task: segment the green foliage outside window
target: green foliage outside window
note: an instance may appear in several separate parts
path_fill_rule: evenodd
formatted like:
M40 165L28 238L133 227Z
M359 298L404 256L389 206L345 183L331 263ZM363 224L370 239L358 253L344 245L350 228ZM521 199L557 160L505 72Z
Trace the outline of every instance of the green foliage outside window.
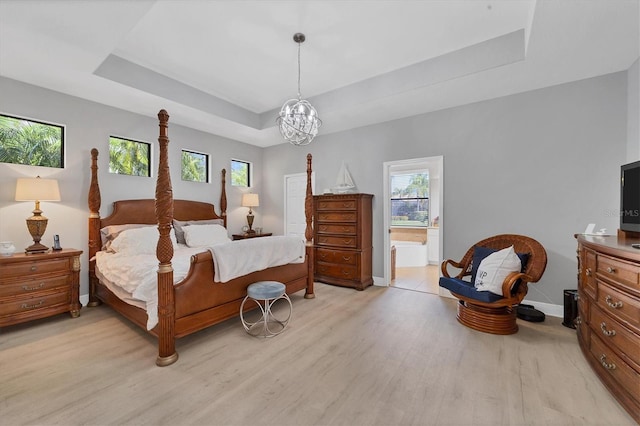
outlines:
M64 168L64 143L64 126L48 124L4 115L0 115L0 162L28 165L60 168Z
M109 142L109 172L111 173L150 177L150 144L114 137L110 137Z
M209 171L208 162L209 156L206 154L183 150L181 160L181 176L183 181L208 182L208 169Z
M406 173L391 176L391 184L392 188L391 199L391 217L393 226L402 226L425 227L429 225L429 178L428 173Z
M250 163L238 160L231 160L231 180L232 186L250 187Z

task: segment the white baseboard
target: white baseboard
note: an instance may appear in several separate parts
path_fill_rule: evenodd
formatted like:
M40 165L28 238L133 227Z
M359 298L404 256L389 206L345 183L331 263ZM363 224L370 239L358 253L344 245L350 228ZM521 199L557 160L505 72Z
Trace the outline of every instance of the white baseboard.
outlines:
M560 318L564 317L564 307L561 305L557 305L548 303L526 300L528 299L524 299L522 303L535 306L534 308L542 312L546 315ZM383 277L377 277L373 276L374 285L378 286L387 287ZM447 293L449 293L449 297L452 297L448 291L444 290ZM445 294L441 294L441 296L448 296Z

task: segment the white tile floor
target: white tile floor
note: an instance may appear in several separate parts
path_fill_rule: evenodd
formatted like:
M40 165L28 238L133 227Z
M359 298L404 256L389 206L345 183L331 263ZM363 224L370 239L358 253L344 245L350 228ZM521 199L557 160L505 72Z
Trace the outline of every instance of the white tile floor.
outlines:
M394 287L399 288L434 294L438 294L439 266L437 265L429 265L425 267L396 267L396 280L392 280L390 285Z

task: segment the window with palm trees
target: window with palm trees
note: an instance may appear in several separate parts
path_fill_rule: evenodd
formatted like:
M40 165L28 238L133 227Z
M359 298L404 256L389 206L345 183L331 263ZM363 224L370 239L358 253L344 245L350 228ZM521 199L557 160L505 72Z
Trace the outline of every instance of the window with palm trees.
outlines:
M251 163L244 161L231 159L231 180L232 186L249 187L251 186L250 175L251 177L251 172L250 167Z
M209 182L209 155L192 151L182 150L181 165L181 174L182 180L198 182Z
M0 115L0 162L27 165L60 168L64 168L64 126L27 119L5 115Z
M151 145L147 143L111 136L109 140L109 173L151 177L150 168Z
M429 223L429 178L428 173L408 173L391 175L391 194L392 226L426 227Z

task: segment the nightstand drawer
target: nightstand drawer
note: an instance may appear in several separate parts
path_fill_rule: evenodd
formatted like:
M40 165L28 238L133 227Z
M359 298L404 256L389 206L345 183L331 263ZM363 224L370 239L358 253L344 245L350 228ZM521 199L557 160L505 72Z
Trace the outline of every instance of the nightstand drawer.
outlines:
M19 280L7 281L0 286L0 297L13 296L23 296L52 289L68 287L70 283L70 277L68 273L64 275L54 276L47 276L42 278L34 277Z
M0 306L0 318L6 316L25 313L33 311L40 310L58 305L68 308L71 297L70 291L66 291L62 292L46 294L41 296L26 298L22 298L3 302Z
M33 259L4 265L2 269L2 281L5 281L4 278L17 277L23 277L36 274L43 274L70 270L68 258L64 258L44 260L38 258L39 255L31 255Z

